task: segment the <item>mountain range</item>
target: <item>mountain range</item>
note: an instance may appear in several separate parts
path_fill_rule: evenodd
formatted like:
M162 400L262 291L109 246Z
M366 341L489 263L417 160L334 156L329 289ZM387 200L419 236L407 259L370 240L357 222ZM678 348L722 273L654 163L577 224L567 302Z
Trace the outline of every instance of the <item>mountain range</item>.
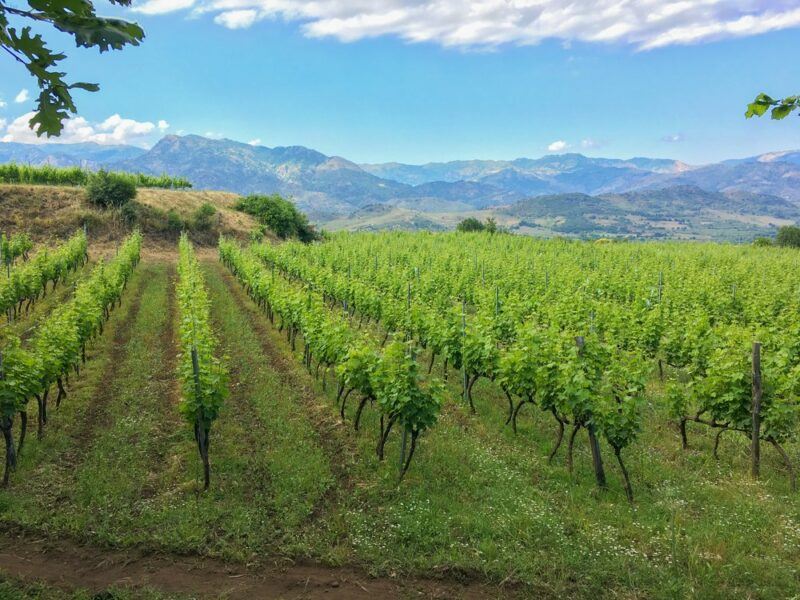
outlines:
M719 218L719 214L758 217L758 227L765 228L800 218L800 151L778 152L698 166L671 159L635 157L628 160L590 157L572 153L509 160L466 160L416 165L398 163L360 164L301 146L275 147L256 146L225 139L168 135L148 150L127 146L101 146L94 144L40 144L0 143L0 162L85 166L185 176L198 188L224 190L245 194L277 192L290 197L318 223L326 223L366 214L387 216L393 210L403 214L432 215L460 215L479 211L512 217L529 224L536 220L569 221L564 214L548 214L548 206L573 215L579 210L613 220L621 214L637 215L647 220L672 221L697 217Z

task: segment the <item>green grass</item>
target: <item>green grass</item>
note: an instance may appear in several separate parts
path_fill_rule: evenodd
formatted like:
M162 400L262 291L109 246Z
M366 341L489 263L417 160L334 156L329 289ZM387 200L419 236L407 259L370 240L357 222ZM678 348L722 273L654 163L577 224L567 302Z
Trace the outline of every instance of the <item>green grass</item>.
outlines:
M155 590L143 588L133 590L119 587L113 587L99 593L95 593L84 590L78 590L66 591L62 589L37 583L27 583L0 576L0 597L4 600L134 600L177 600L178 596L172 595L165 595Z
M338 423L333 379L329 377L326 390L300 366L300 344L295 353L218 264L207 263L204 270L212 301L212 322L231 373L230 396L211 433L212 486L208 494L200 491L201 466L189 425L179 418L175 363L173 266L143 262L103 334L90 348L90 359L60 410L53 410L45 439L31 439L9 489L0 491L0 521L23 526L49 536L65 536L111 546L211 555L255 564L282 556L315 558L331 564L356 563L378 574L410 574L488 580L530 596L592 598L789 598L800 593L800 499L789 491L787 477L770 448L764 448L763 481L753 482L748 476L745 438L731 434L723 439L719 462L711 456L712 435L700 429L690 429L691 450L681 451L677 432L655 408L662 390L657 379L649 387L650 408L642 436L625 454L637 498L633 508L627 503L612 452L603 446L610 489L600 492L594 485L585 433L578 436L575 474L566 473L563 450L550 465L546 460L556 432L554 419L530 406L522 410L517 436L505 425L506 401L492 383L481 379L474 390L478 415L472 415L460 399L459 377L451 371L447 403L437 427L424 435L406 481L397 486L399 435L391 436L382 465L375 456L377 414L368 406L359 433L351 430L355 399L350 400L347 424ZM0 598L62 598L55 593L0 579Z

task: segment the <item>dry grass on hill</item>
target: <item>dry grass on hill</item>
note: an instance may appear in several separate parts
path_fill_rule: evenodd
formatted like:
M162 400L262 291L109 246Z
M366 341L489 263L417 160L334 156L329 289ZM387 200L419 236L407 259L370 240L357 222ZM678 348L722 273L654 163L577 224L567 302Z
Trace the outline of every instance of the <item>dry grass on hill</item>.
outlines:
M0 232L26 231L37 241L62 239L85 224L94 243L115 243L132 228L124 220L119 210L103 210L88 204L83 188L30 185L11 185L0 185ZM139 189L136 200L142 210L136 212L141 215L139 226L150 240L152 246L172 246L177 239L177 232L166 230L166 211L174 210L182 219L190 220L194 212L204 203L211 203L217 210L210 230L193 234L196 243L203 245L214 245L219 233L243 239L258 225L252 217L234 210L237 195L224 192Z

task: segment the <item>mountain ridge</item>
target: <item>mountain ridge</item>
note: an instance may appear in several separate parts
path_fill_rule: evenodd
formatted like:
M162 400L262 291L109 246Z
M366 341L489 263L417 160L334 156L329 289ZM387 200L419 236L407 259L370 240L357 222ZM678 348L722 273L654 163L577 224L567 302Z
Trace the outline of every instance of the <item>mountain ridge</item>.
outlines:
M359 164L340 156L331 156L300 145L272 147L247 144L227 139L211 139L196 135L166 135L149 150L124 146L0 143L0 162L16 161L64 166L71 164L187 177L197 189L213 189L242 193L280 193L291 198L318 224L345 217L364 207L383 204L407 211L454 213L499 209L539 196L539 204L566 205L552 198L559 195L581 194L601 200L597 206L610 210L619 203L641 208L642 195L663 202L664 211L677 211L673 217L687 209L687 203L695 202L694 213L712 210L745 215L750 201L763 218L795 218L790 207L763 198L779 198L793 206L800 206L800 151L787 150L704 165L690 165L671 158L632 157L627 159L591 157L576 153L552 154L536 158L521 157L511 160L465 160L419 164L389 163Z

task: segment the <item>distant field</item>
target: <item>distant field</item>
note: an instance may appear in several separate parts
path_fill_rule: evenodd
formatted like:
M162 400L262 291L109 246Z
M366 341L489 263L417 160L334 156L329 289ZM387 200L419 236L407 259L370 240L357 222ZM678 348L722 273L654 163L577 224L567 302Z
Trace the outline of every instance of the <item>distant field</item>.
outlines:
M675 218L644 216L636 212L624 213L610 217L604 214L591 215L578 221L572 218L573 208L547 210L540 215L537 211L530 216L513 214L507 206L482 210L438 211L387 205L369 207L340 218L319 221L319 225L331 231L369 232L380 231L436 231L453 230L461 220L471 217L484 221L490 217L513 233L535 237L597 238L602 237L651 240L664 240L671 239L701 241L736 242L748 242L759 236L773 237L779 226L793 224L795 220L773 216L719 211L711 211L686 218Z

